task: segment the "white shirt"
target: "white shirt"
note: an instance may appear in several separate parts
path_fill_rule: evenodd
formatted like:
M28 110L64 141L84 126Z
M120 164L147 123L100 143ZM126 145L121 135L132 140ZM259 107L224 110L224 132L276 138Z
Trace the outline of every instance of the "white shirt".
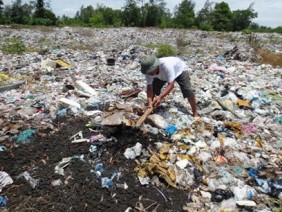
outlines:
M147 84L148 85L152 84L154 78L157 78L163 81L165 81L169 83L175 80L181 73L187 69L187 67L186 63L179 58L177 57L162 57L164 58L159 58L160 65L159 66L159 71L158 75L151 76L148 74L145 75L146 80Z

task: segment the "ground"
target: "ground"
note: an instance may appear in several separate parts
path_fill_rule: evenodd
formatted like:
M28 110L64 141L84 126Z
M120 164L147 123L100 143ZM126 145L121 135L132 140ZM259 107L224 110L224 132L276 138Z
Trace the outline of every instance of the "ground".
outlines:
M89 148L91 144L86 142L77 144L71 143L70 137L76 133L82 130L84 138L94 134L86 126L89 120L86 118L69 118L55 121L57 128L55 132L38 131L36 136L27 144L14 145L9 144L10 148L4 152L0 152L0 166L1 170L7 172L13 179L14 183L4 188L1 194L8 199L8 207L3 211L125 211L130 207L134 211L168 211L181 211L186 202L188 202L188 193L184 191L166 186L158 188L152 185L141 185L134 169L137 166L136 161L126 159L123 154L126 148L134 146L138 142L142 143L145 148L157 141L164 141L166 138L149 135L131 127L106 127L97 131L107 137L110 141L100 145L99 150L99 154L94 154L90 153ZM113 188L102 188L101 181L93 172L96 163L102 163L105 170L104 175L110 178L113 172L117 171L121 173L120 177L113 180L114 184ZM55 174L55 167L63 158L75 156L84 155L84 160L74 159L68 166L64 168L64 175ZM17 176L26 171L34 178L32 179L40 179L38 185L32 189L32 184L23 178L17 178ZM50 183L57 179L61 179L62 185L58 186L54 186ZM124 189L124 182L129 187Z

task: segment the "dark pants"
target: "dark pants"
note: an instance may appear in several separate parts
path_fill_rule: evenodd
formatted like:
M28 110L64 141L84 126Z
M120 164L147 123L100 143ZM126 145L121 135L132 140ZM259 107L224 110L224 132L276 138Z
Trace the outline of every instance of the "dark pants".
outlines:
M184 71L181 75L178 76L175 80L178 84L179 85L184 98L186 98L194 96L194 92L192 89L192 88L188 71ZM167 82L165 81L163 81L157 78L154 78L153 83L153 88L154 96L156 96L160 95L161 91L163 87Z

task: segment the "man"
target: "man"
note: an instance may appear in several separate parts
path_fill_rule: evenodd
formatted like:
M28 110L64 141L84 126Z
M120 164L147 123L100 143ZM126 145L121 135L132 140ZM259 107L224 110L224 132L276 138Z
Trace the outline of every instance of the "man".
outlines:
M148 107L150 108L158 106L163 98L169 94L174 87L176 81L179 85L182 92L184 98L188 98L188 102L191 104L192 112L194 117L198 117L196 106L196 99L193 91L191 87L190 79L186 63L177 57L169 57L157 58L153 56L149 55L144 57L141 61L141 72L145 75L147 83L147 97ZM162 90L163 86L168 83L164 90Z

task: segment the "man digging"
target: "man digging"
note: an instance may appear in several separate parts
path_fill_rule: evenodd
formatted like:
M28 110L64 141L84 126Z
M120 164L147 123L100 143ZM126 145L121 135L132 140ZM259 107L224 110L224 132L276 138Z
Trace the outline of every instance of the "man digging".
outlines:
M144 57L141 61L141 71L145 76L147 84L147 96L148 108L151 108L159 106L162 99L168 95L174 87L176 81L179 85L184 98L187 98L190 105L192 109L192 113L195 118L199 116L197 112L196 105L196 99L193 91L191 85L189 74L187 70L188 68L184 61L177 57L164 57L159 59L151 55L149 55ZM167 86L162 90L163 86L167 83Z

